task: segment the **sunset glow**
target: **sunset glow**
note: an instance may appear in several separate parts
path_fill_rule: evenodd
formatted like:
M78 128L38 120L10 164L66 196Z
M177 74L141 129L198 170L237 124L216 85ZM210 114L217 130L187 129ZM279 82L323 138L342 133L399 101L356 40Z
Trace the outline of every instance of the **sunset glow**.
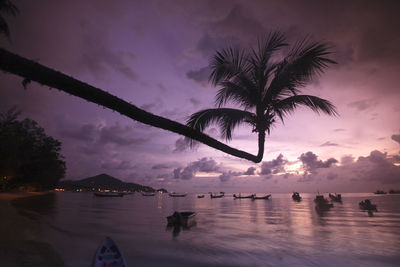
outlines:
M120 1L111 4L106 1L58 1L42 0L17 2L21 14L9 21L13 42L2 42L5 48L107 91L149 112L184 123L191 114L200 110L214 107L214 98L218 90L208 82L210 58L220 49L230 45L246 48L254 47L258 38L278 29L286 34L291 45L308 35L311 40L323 40L329 42L335 52L332 57L338 64L330 66L302 89L302 93L313 95L329 100L337 107L339 115L331 117L300 107L282 122L276 122L265 142L264 160L257 164L230 156L204 145L190 149L182 136L153 127L149 127L106 109L56 90L31 82L24 91L19 77L1 74L0 104L2 113L16 105L22 112L21 118L29 117L39 122L49 134L62 142L62 150L67 166L67 179L79 179L105 173L123 180L176 191L194 191L198 188L210 191L228 188L233 192L242 188L255 189L262 187L275 192L289 192L294 188L305 188L310 191L333 188L338 191L373 191L377 188L400 188L400 152L399 59L397 31L398 17L390 6L374 2L364 6L358 2L330 3L327 9L322 2L315 2L305 8L301 2L234 1L190 1ZM241 127L234 131L229 145L257 155L257 136L250 127ZM222 141L217 127L213 126L206 130L207 134ZM287 50L282 50L278 56L283 57ZM73 19L67 14L75 14Z

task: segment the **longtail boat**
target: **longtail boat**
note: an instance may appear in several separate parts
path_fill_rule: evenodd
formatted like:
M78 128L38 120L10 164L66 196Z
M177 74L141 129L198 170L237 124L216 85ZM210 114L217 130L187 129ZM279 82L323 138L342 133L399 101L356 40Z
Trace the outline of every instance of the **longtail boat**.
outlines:
M271 197L271 194L265 195L266 196L257 197L255 193L252 198L254 200L262 199L267 200Z
M236 199L244 199L249 198L249 199L254 197L256 195L253 194L245 196L241 196L241 194L238 195L234 194L233 193L233 198Z
M196 213L194 212L179 212L175 211L172 215L167 217L167 221L169 226L177 226L190 227L196 224L195 219Z

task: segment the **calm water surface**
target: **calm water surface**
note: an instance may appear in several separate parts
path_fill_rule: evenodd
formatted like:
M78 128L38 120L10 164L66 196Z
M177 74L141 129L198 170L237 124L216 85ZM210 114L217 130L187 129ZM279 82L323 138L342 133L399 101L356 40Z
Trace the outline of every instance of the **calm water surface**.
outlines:
M249 199L234 200L230 194L221 199L211 199L207 196L198 200L194 194L183 198L172 198L165 194L159 194L154 197L145 197L137 193L119 198L98 198L89 193L70 193L64 192L47 199L48 203L39 202L38 207L30 206L23 207L35 218L40 221L43 238L54 246L68 266L89 266L96 249L105 236L109 236L117 242L130 266L333 266L400 266L400 195L346 194L342 194L343 204L335 203L331 210L323 213L317 213L313 199L316 194L301 194L303 199L300 203L292 201L291 194L273 194L271 200L259 200L253 201ZM171 229L166 227L166 217L176 211L197 211L197 225L189 229ZM358 202L369 197L378 207L378 211L371 215L359 209Z

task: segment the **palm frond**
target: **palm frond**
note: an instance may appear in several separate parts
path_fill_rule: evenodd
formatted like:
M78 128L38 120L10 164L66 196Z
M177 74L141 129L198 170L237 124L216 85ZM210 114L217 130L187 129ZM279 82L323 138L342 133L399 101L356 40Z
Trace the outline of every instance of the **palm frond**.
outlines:
M10 38L10 34L8 25L2 14L14 16L14 17L17 15L18 11L17 7L12 3L8 0L0 0L0 34L2 34L6 36L8 38Z
M274 52L287 45L285 42L285 36L278 31L271 33L264 38L263 39L259 38L258 43L257 49L252 49L252 53L250 55L248 60L251 67L251 75L252 79L257 86L259 95L263 94L266 83L267 84L270 74L269 63L270 59Z
M307 107L311 109L315 112L319 114L321 112L330 115L336 116L338 113L335 106L329 101L315 96L307 95L296 95L284 99L275 101L273 105L274 112L278 115L283 123L283 118L287 115L292 113L298 106L303 106Z
M211 124L216 123L221 129L221 137L227 140L232 140L232 132L239 124L244 123L248 123L254 126L255 119L255 115L249 112L235 109L225 108L218 108L214 109L210 109L202 110L191 115L186 124L190 127L202 132Z
M247 60L244 51L236 48L230 47L231 48L224 49L220 51L217 51L211 62L211 66L212 72L210 75L209 80L215 85L219 84L220 81L228 80L233 77L239 73L244 71Z
M257 50L252 50L252 56L260 66L264 65L265 67L269 61L273 53L283 47L289 45L285 42L285 38L284 34L278 31L274 31L276 32L269 33L266 37L262 39L260 38L258 39L258 43Z
M286 95L290 94L294 89L305 86L316 75L320 74L330 64L336 64L336 62L326 56L332 55L331 47L327 44L322 42L309 42L308 39L304 39L297 43L285 59L277 67L275 71L275 76L271 82L263 101L266 102L270 101L275 98L279 98L281 94Z
M247 109L254 107L257 101L255 97L254 91L256 90L255 85L244 75L239 75L235 78L230 81L226 81L220 82L221 87L218 91L216 97L215 104L219 107L225 104L229 101L231 101Z

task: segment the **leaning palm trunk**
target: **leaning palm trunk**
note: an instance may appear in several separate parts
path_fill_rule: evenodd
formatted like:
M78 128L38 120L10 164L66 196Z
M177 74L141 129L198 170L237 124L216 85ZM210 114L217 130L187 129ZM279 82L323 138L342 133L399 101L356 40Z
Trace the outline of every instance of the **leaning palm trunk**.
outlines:
M24 86L31 81L34 81L52 88L56 88L67 93L84 99L115 111L132 119L148 125L170 131L200 142L221 151L236 157L242 158L257 163L261 161L263 156L265 135L258 141L262 140L262 145L259 143L259 149L263 148L256 156L248 153L231 147L214 139L198 130L192 128L182 124L153 114L139 108L115 96L100 89L85 83L54 70L0 48L0 69L7 72L20 76L24 78L23 82Z

